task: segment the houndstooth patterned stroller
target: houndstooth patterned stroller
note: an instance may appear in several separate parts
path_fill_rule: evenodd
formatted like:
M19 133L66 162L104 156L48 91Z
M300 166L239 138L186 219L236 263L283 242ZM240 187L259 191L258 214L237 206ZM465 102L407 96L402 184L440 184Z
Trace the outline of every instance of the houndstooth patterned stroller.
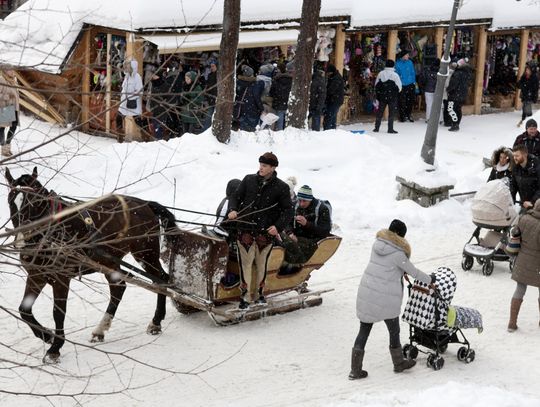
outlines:
M436 289L431 289L428 285L417 280L413 284L409 284L409 297L403 314L402 319L409 324L409 343L403 347L404 357L415 360L420 352L428 354L427 365L435 370L440 370L444 365L444 359L440 354L446 352L449 343L457 343L462 344L457 353L458 360L469 363L475 359L475 353L461 329L468 328L478 328L480 333L482 329L482 315L474 309L450 305L454 295L457 284L456 276L450 268L441 267L436 270ZM419 346L426 347L427 351L420 350Z

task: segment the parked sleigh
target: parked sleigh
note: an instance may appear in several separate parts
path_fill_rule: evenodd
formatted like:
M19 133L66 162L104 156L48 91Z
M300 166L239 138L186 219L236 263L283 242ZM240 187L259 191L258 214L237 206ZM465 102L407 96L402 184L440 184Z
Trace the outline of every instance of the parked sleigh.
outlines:
M183 231L167 253L167 261L169 265L170 289L174 294L171 299L180 313L187 314L199 311L206 311L217 324L223 325L245 321L319 305L323 302L321 294L333 289L313 291L307 289L307 281L313 271L322 267L337 250L341 242L341 237L332 235L319 241L317 250L307 262L293 269L284 267L285 248L278 246L273 248L268 261L268 270L265 285L265 294L267 298L267 304L242 310L237 308L240 297L239 278L239 267L234 253L230 253L229 245L226 240L210 232L187 232Z

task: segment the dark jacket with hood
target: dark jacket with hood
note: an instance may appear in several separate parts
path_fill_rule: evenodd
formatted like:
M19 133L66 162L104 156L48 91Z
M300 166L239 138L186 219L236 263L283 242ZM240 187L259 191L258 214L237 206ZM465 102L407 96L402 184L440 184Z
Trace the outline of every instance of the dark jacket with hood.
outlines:
M282 111L287 110L289 96L292 86L292 81L293 79L291 73L281 73L276 76L273 80L270 90L269 96L272 97L272 106L275 110Z
M236 191L231 197L229 203L230 211L235 211L239 212L243 222L252 222L256 225L250 225L246 223L238 222L238 229L243 230L257 234L263 233L269 227L274 225L280 232L292 223L293 211L290 194L290 189L288 185L277 177L275 170L268 180L257 174L247 175L242 181Z
M513 169L512 174L512 180L511 189L514 200L518 191L522 202L529 201L534 205L537 200L540 199L540 164L539 159L529 153L525 167L516 164Z
M487 181L498 179L506 178L511 179L512 174L512 170L514 166L514 162L512 152L509 148L501 147L494 151L491 160L492 170ZM508 160L507 164L503 166L499 163L501 154L505 154L507 156Z
M296 207L295 215L300 215L305 217L307 221L305 226L300 225L298 222L294 221L293 226L293 231L296 236L311 239L316 239L318 240L329 236L331 229L331 220L330 211L328 207L317 199L313 199L307 208ZM317 206L319 206L319 212L317 217Z
M448 100L460 103L464 103L466 101L468 93L469 83L472 77L471 72L471 68L467 65L462 66L458 66L452 75L449 82L447 89Z
M344 82L342 77L335 67L333 69L329 68L328 73L327 86L326 105L340 106L344 103L345 87Z
M184 83L184 86L182 94L181 119L183 123L190 124L196 124L201 122L204 114L202 105L204 101L202 86L198 82L197 72L191 71L187 73L191 80L191 84Z
M515 141L513 147L522 144L527 147L528 153L540 158L540 132L537 131L536 135L532 138L528 136L527 131L518 136Z
M206 81L206 89L205 87L206 98L208 102L212 107L216 104L217 94L217 71L215 72L210 72Z
M310 114L322 114L325 106L326 101L327 87L327 83L326 78L323 71L319 70L315 70L313 74L311 84L310 91L310 95L309 110Z
M234 117L241 121L246 118L251 122L256 124L259 120L261 114L264 108L261 99L262 93L264 88L261 84L257 82L256 77L240 75L238 77L236 88L236 98L234 110Z

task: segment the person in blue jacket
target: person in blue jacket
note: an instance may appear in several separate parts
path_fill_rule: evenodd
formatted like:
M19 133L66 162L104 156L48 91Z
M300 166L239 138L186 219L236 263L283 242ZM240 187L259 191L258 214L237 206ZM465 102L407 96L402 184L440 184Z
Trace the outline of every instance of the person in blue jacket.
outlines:
M413 122L412 115L412 111L415 99L416 72L413 63L410 59L408 50L404 50L400 52L398 61L396 62L395 69L396 73L399 75L402 85L402 89L400 93L399 104L399 118L400 122L408 121Z

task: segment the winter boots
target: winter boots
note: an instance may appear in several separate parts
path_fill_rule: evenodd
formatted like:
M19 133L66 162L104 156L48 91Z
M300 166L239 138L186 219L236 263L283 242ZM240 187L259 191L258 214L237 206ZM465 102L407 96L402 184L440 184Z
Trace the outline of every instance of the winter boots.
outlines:
M407 369L411 368L416 364L415 360L404 359L401 345L400 347L394 348L389 348L393 363L394 367L394 373L400 373Z
M362 369L363 360L364 356L364 351L356 348L352 348L351 365L351 370L349 374L349 380L355 380L364 378L368 376L368 372Z
M450 128L449 127L448 131L455 132L460 130L459 125L457 124L452 124Z
M10 149L10 144L3 144L1 150L1 155L5 157L9 157L12 156L11 147Z
M520 299L512 298L511 302L510 315L509 323L507 328L508 332L513 332L517 330L518 328L517 323L517 319L521 305L524 299Z

